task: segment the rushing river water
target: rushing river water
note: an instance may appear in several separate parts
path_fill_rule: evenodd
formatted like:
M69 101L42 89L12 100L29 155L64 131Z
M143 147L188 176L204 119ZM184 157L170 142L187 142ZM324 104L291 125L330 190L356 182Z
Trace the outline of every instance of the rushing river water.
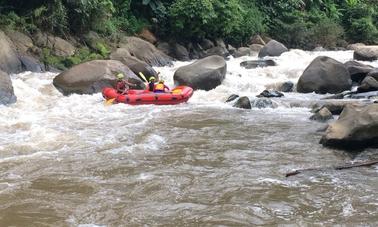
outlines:
M315 225L378 226L378 167L358 168L340 171L311 171L285 179L285 173L294 169L336 165L355 160L365 160L377 157L378 149L368 149L356 154L322 147L318 142L322 134L316 131L326 125L308 120L311 114L308 108L291 108L285 103L295 101L302 103L318 99L323 96L311 94L286 93L283 101L276 100L278 108L241 110L224 103L228 96L234 93L252 98L269 84L289 80L295 82L315 56L326 55L343 62L352 59L352 52L308 52L293 50L275 59L279 66L247 70L239 67L240 61L257 57L246 57L229 60L227 76L222 85L211 91L197 91L188 103L175 106L136 106L120 105L104 106L101 94L63 96L52 86L53 73L34 74L28 72L12 76L13 85L18 99L17 103L8 107L0 106L0 226L78 226L82 227L109 226L222 226L291 225L298 226ZM188 62L177 62L174 67L157 68L169 85L173 86L172 76L175 70Z

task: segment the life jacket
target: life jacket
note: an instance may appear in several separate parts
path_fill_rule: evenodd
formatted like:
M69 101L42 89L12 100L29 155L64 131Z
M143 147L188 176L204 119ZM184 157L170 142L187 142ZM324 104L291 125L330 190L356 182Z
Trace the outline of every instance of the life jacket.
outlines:
M159 83L155 85L155 91L164 91L165 89L165 85L161 83Z

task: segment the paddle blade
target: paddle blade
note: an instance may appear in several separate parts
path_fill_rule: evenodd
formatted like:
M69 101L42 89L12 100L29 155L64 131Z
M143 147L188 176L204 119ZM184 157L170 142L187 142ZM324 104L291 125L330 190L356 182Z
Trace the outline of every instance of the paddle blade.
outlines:
M106 100L104 104L106 105L104 106L108 106L113 104L115 99L116 98L114 98Z
M139 74L144 81L148 83L147 79L146 78L142 72L139 72Z

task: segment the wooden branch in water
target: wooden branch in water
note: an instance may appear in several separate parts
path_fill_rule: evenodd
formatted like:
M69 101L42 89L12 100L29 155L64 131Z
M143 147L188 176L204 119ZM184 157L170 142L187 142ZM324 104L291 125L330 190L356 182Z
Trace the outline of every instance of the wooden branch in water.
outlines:
M290 172L286 173L286 175L284 176L288 177L296 175L305 171L317 171L324 170L328 169L339 170L347 169L357 167L364 167L371 166L377 164L378 164L378 160L374 160L370 161L364 162L349 164L342 165L340 166L328 167L310 168L297 170Z

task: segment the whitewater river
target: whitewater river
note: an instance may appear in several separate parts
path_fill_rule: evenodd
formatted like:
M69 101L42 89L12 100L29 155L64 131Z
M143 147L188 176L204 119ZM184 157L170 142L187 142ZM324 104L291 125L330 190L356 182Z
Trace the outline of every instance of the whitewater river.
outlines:
M78 226L82 227L113 226L245 226L268 225L298 226L315 225L378 226L378 167L358 168L340 171L312 171L285 179L285 173L295 169L337 165L354 160L365 160L377 158L378 149L368 149L356 154L322 147L318 142L321 136L318 130L326 124L310 121L310 109L302 107L291 108L288 103L295 101L302 104L319 99L320 95L287 93L285 99L275 100L279 108L241 110L223 102L232 94L246 95L252 98L273 82L296 81L315 56L326 55L345 62L352 59L352 52L308 52L293 50L275 59L279 66L247 70L239 67L241 61L257 57L247 57L229 60L226 78L222 85L211 91L197 91L188 103L175 106L134 106L120 105L104 106L101 94L62 96L52 85L53 73L36 74L27 72L12 76L13 85L18 99L17 103L9 107L0 106L0 226ZM174 70L189 62L178 62L172 67L156 68L172 87ZM371 63L378 68L378 62Z

